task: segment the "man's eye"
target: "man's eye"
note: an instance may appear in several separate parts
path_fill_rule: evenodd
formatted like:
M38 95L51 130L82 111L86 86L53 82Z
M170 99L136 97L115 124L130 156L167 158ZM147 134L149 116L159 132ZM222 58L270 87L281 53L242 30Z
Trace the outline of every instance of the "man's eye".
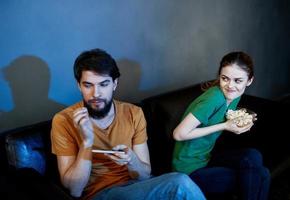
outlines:
M85 89L86 88L90 88L92 86L89 84L84 84Z
M109 85L108 83L104 83L100 84L101 87L105 87Z
M241 80L237 80L234 82L239 83L237 84L244 82Z

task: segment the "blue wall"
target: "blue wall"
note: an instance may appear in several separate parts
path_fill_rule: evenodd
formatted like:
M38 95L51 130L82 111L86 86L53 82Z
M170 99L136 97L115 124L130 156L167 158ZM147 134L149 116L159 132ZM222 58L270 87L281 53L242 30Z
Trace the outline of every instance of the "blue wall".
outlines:
M28 0L0 1L0 21L1 25L0 38L0 131L52 118L55 112L81 99L80 95L73 77L72 66L75 58L81 51L96 47L105 49L116 58L122 73L117 98L134 102L148 96L183 87L203 81L215 78L219 60L226 53L233 50L244 50L253 56L256 66L256 78L253 85L247 92L254 95L267 98L273 98L290 92L289 88L290 43L289 39L290 31L290 8L287 0L276 1L272 0L265 2L257 0L234 1L230 0L213 1L209 0L186 0L182 1L170 0L149 1L143 0L81 0Z

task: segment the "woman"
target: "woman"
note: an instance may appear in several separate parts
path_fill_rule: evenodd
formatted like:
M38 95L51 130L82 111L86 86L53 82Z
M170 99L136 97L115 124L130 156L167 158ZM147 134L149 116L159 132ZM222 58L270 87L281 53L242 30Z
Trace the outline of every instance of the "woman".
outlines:
M226 114L228 110L236 110L239 101L246 88L251 85L254 78L253 73L253 62L249 55L243 52L231 52L223 57L220 63L219 76L217 80L201 95L190 104L185 113L182 120L173 132L173 136L176 141L173 156L173 169L187 174L199 185L203 192L209 196L237 192L239 199L257 199L262 200L267 199L270 181L270 175L268 169L263 166L261 153L254 149L243 149L210 155L217 139L224 130L229 131L235 134L241 134L247 132L253 125L253 120L245 125L241 126L237 123L237 119L226 120Z

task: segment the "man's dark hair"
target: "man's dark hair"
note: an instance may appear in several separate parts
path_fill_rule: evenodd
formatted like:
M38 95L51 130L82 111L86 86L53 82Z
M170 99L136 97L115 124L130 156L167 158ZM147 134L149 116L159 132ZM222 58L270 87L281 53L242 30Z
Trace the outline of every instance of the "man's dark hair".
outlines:
M82 52L76 59L74 63L74 74L75 78L79 83L81 78L83 70L84 71L92 71L98 74L103 75L109 75L114 80L119 77L120 77L120 73L117 65L114 59L105 51L101 49L93 49L91 50Z

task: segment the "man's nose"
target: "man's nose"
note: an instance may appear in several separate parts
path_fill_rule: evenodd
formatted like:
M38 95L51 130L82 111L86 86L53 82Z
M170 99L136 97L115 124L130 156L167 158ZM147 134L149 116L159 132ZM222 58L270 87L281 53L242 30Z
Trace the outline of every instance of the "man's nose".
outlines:
M94 87L94 92L93 90L94 94L93 92L94 97L100 97L101 96L101 92L99 88L100 87L95 86L97 87Z

